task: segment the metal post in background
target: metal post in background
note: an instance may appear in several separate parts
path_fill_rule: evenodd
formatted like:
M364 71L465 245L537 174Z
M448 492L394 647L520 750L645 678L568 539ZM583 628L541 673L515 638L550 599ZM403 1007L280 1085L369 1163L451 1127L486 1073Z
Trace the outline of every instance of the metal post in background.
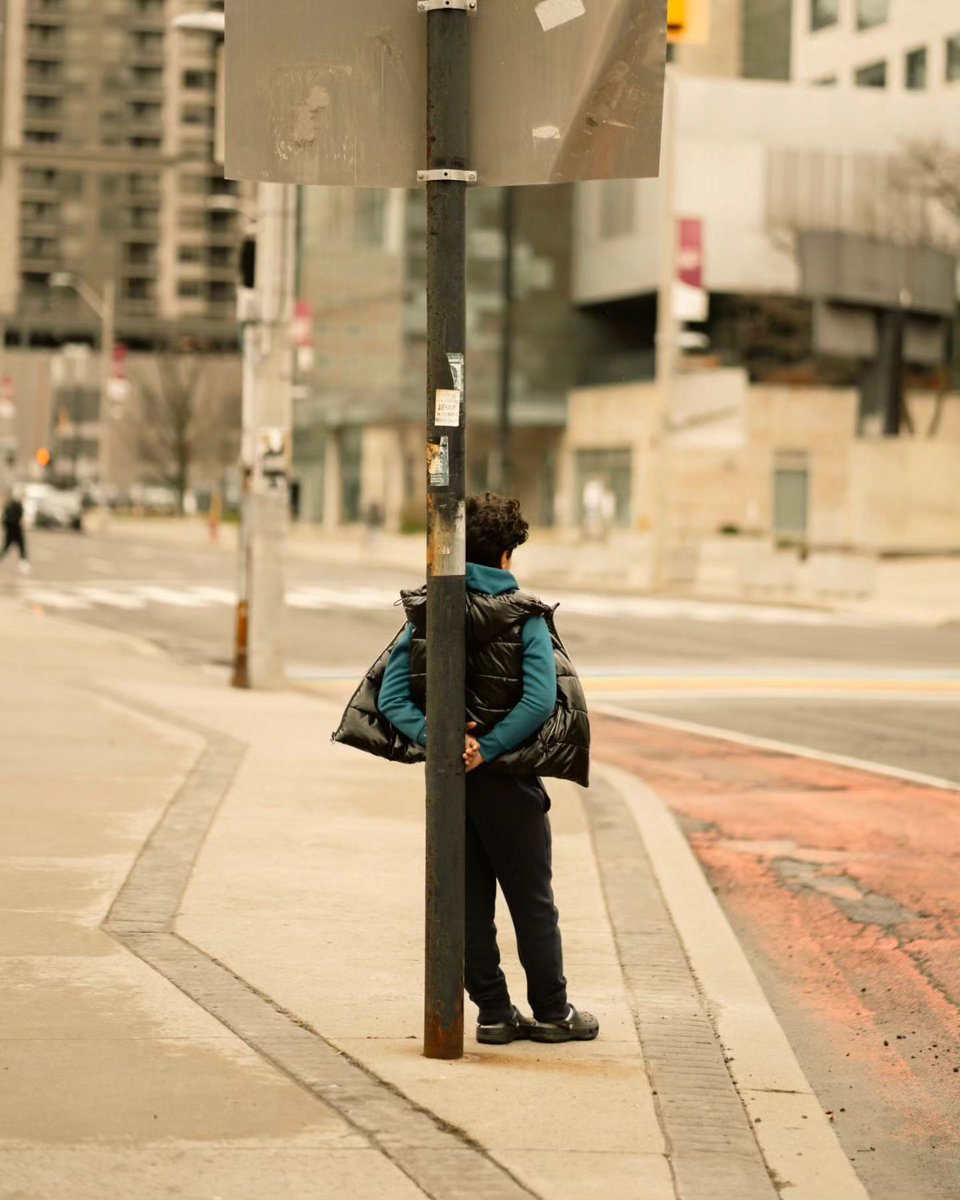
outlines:
M656 384L655 412L651 424L651 438L655 447L654 490L650 536L650 588L656 591L670 583L671 534L670 447L673 384L678 350L678 323L673 309L677 274L676 162L678 117L678 93L674 69L668 65L665 79L660 176L660 260L656 336Z
M427 110L428 170L422 174L427 183L427 639L426 888L424 1054L430 1058L455 1059L463 1054L464 864L464 818L465 554L465 242L468 135L468 3L448 7L428 1L417 6L427 14Z
M511 485L510 445L514 327L514 279L516 208L514 189L506 186L502 191L502 226L503 248L502 283L502 317L497 441L495 455L495 469L492 473L491 486L494 491L505 493Z
M284 592L284 550L289 504L288 477L291 451L293 360L290 332L294 298L296 210L295 187L285 184L261 183L258 188L256 255L256 318L253 348L245 348L244 385L254 393L244 404L243 451L246 493L241 534L241 577L246 594L247 686L257 688L279 687L285 682L283 638Z
M116 285L112 277L104 281L102 293L101 327L100 400L98 458L98 474L101 491L109 485L113 465L111 458L112 447L111 442L113 427L112 414L116 404L113 388L115 337Z

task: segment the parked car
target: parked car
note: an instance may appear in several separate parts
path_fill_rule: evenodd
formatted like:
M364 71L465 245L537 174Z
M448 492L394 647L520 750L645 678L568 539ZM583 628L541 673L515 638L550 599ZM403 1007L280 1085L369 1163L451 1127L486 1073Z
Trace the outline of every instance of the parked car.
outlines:
M171 487L155 484L134 484L129 490L128 496L130 504L134 509L140 509L145 515L157 515L172 516L177 515L179 509L176 491Z
M83 510L81 493L76 489L60 489L45 483L27 483L22 490L22 501L24 509L24 523L29 528L55 528L81 531L83 526Z

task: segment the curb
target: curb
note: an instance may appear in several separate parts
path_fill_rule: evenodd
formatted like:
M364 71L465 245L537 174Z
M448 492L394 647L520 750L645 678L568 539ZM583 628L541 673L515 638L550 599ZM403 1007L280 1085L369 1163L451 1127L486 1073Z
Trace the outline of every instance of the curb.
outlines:
M722 1043L730 1075L751 1122L753 1132L773 1181L795 1200L869 1200L868 1194L841 1146L796 1057L793 1050L689 844L663 800L637 778L618 768L599 764L596 769L623 797L638 827L660 887L706 1007Z

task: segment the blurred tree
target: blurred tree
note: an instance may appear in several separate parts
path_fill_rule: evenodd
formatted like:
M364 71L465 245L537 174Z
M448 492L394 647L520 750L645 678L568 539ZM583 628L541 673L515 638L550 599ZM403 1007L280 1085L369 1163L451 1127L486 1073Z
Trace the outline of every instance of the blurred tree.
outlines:
M960 151L940 140L918 140L908 144L904 152L894 163L892 175L894 198L902 207L906 233L911 233L917 239L951 252L960 252Z
M914 218L913 227L919 226L921 240L949 252L960 254L960 150L939 139L912 141L894 165L893 179L894 189L901 203ZM930 424L926 432L928 437L935 437L940 429L946 398L960 378L960 335L956 319L954 324L950 359L937 374L937 398Z
M168 349L157 353L155 374L138 373L136 381L140 404L133 405L127 428L129 447L150 480L172 488L176 492L178 512L182 515L193 468L198 462L221 468L236 457L239 403L204 386L208 361L204 351L191 343L174 350Z

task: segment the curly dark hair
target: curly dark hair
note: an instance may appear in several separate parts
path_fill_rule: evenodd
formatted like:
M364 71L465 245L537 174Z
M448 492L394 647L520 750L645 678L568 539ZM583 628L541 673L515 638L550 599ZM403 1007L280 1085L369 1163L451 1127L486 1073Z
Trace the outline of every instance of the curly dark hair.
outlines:
M466 559L476 564L500 568L503 553L512 551L527 540L529 527L521 512L519 500L489 492L468 497L466 504Z

